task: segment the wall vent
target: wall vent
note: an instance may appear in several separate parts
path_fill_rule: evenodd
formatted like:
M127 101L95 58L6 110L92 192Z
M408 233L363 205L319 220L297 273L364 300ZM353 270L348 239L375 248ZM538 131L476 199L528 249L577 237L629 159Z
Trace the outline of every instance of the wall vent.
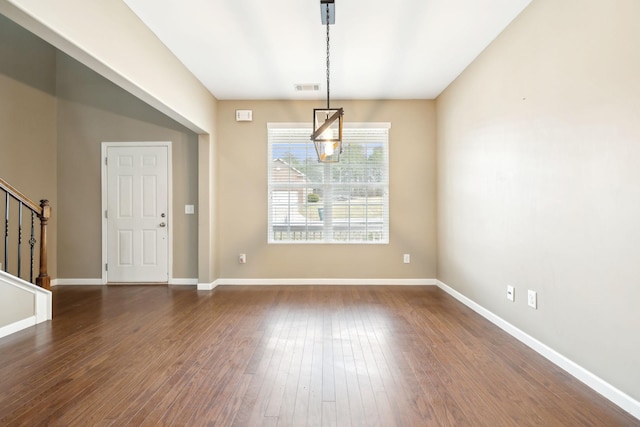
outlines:
M320 89L320 85L316 83L309 83L305 84L296 84L294 85L295 89L296 92L311 91L319 91Z
M236 110L236 121L252 121L252 110Z

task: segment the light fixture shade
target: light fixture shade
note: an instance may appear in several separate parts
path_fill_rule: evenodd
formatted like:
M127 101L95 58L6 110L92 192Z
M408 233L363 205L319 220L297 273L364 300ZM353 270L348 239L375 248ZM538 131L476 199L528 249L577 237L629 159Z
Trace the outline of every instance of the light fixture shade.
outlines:
M339 162L340 156L342 152L342 142L343 116L344 112L342 108L327 108L325 109L314 109L313 116L313 133L310 139L313 141L318 157L318 162L327 163Z

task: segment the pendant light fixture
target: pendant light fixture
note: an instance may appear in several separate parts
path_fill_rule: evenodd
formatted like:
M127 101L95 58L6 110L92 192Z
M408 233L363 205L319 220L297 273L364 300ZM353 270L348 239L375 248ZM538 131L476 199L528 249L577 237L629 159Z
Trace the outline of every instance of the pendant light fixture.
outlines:
M321 12L321 22L326 25L326 42L327 46L326 55L327 102L326 108L318 109L313 109L313 133L310 138L313 142L318 156L318 161L324 163L330 163L339 162L342 151L343 108L330 108L330 25L335 23L335 0L320 0Z

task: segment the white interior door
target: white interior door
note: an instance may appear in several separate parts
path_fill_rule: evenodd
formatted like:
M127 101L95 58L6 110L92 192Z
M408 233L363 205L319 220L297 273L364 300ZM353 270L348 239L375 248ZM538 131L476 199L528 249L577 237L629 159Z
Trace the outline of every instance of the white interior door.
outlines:
M107 151L106 173L107 177L107 281L111 283L116 282L168 282L168 146L108 146Z

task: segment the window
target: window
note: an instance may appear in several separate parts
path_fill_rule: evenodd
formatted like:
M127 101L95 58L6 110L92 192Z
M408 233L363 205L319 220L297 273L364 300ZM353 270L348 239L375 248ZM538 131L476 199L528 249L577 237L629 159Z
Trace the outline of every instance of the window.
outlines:
M386 123L345 126L343 133L343 144L344 150L339 163L318 163L314 145L310 140L311 125L268 124L269 163L268 168L269 219L268 243L364 243L384 244L389 242L388 173L388 136L390 125Z

